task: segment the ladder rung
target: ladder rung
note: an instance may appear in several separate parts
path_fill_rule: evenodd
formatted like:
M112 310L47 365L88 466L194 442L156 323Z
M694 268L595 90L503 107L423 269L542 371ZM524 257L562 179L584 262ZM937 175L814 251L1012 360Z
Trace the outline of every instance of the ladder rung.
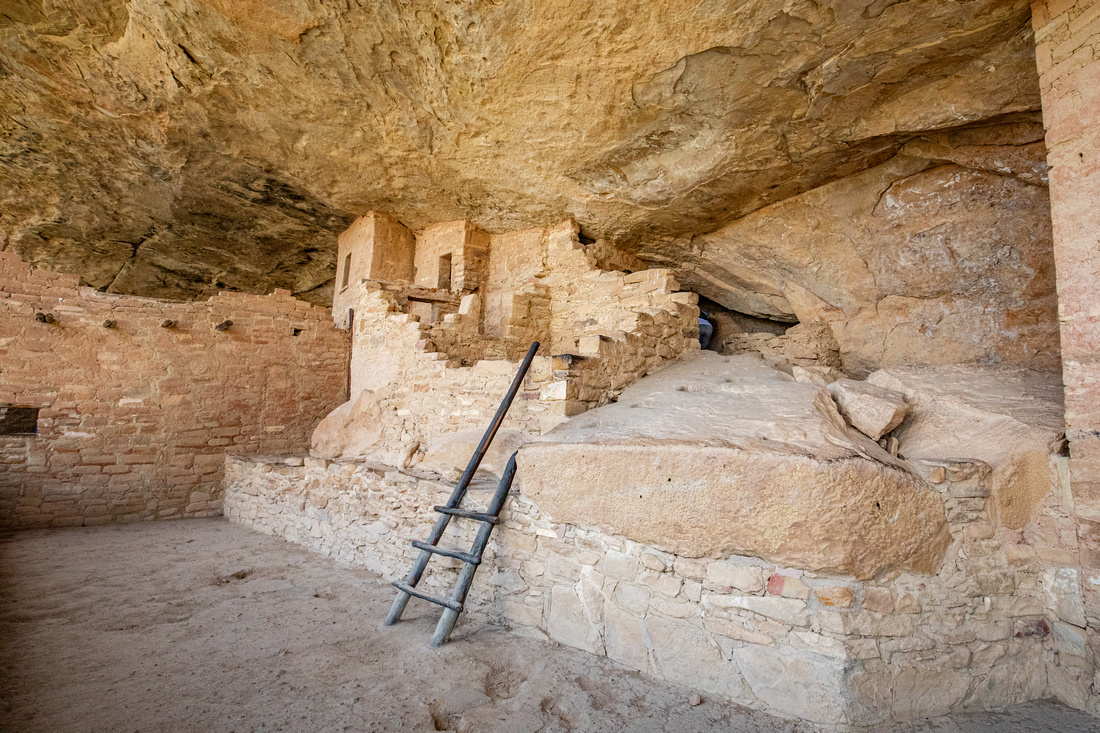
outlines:
M412 541L412 545L416 548L440 555L455 558L472 565L479 565L482 559L469 553L453 550L449 550L421 541Z
M489 523L495 525L499 524L500 520L499 517L488 513L471 511L459 508L452 508L444 506L436 506L432 508L437 512L444 514L466 518Z
M401 591L416 597L448 608L457 612L461 612L463 608L462 604L452 600L436 597L426 593L422 592L402 581L395 581L391 584Z

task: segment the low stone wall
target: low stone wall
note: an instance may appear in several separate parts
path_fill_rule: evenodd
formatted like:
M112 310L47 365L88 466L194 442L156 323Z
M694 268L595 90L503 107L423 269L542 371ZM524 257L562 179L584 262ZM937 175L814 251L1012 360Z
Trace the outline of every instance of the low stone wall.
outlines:
M839 727L869 725L888 719L907 720L963 709L994 708L1051 695L1072 696L1078 679L1091 682L1075 569L1046 566L1021 544L1018 535L995 527L989 516L990 470L981 462L920 461L915 466L942 495L952 537L945 562L935 575L900 574L867 582L811 574L749 557L689 558L584 527L555 522L521 494L510 498L470 594L469 605L520 631L608 657L647 674L779 714ZM229 458L225 512L230 519L393 579L404 576L417 554L409 541L424 538L436 516L430 507L444 501L452 486L429 475L417 475L380 465L307 459L298 468L276 460ZM457 564L437 557L422 587L445 593L453 585ZM458 548L471 541L476 527L456 519L447 542ZM471 492L470 503L488 499L487 492Z
M0 403L39 408L37 434L0 436L0 528L76 526L220 513L224 452L244 453L303 452L318 421L345 398L348 336L334 327L327 310L296 300L286 290L267 297L227 292L205 302L177 302L102 293L78 284L78 277L28 268L14 252L0 252ZM233 325L222 332L214 327L227 321Z

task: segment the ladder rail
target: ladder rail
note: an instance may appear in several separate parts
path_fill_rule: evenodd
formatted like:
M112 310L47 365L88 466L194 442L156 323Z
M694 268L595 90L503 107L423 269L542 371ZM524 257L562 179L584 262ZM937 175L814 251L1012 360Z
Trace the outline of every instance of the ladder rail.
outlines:
M458 508L483 458L502 423L529 370L540 344L536 341L532 343L494 417L449 499L446 506L452 509ZM407 586L415 588L422 576L432 555L431 551L421 550L419 557L404 581ZM400 588L384 623L385 627L393 624L399 620L410 598L410 594ZM452 518L450 514L442 513L436 521L426 541L427 545L437 545Z
M445 608L429 643L430 647L438 647L449 639L465 601L478 565L465 564L462 568L451 596L448 600L454 604ZM514 452L510 457L503 475L486 514L499 515L509 492L516 470L516 453ZM479 529L470 554L479 558L483 555L494 525L485 522Z

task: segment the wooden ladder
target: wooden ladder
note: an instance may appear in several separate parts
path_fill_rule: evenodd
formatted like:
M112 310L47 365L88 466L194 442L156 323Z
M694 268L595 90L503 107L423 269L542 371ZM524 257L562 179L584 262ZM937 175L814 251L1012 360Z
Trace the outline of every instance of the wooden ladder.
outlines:
M412 545L421 551L419 557L404 581L393 582L398 594L385 621L386 627L399 621L410 598L414 596L443 607L444 610L429 645L436 648L447 641L461 612L474 575L481 560L492 530L499 522L499 515L507 498L516 469L516 453L510 457L488 508L484 513L463 509L461 505L471 481L522 384L540 344L534 341L524 358L500 406L454 490L445 506L435 506L434 510L440 514L426 541L413 541ZM416 589L433 554L458 559L464 563L456 584L449 598L440 598ZM469 552L442 548L438 544L453 517L460 517L480 522L481 526Z

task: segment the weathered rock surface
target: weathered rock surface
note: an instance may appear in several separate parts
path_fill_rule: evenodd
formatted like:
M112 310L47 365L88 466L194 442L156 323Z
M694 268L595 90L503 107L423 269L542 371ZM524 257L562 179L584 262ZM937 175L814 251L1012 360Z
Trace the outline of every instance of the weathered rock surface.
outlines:
M993 468L993 493L1001 524L1017 530L1028 523L1040 501L1052 490L1052 472L1048 460L1064 431L1062 383L1059 376L1010 367L957 365L940 367L896 367L875 372L867 380L873 384L903 393L909 405L910 415L895 434L899 441L899 452L907 458L966 458L983 460Z
M903 395L899 392L883 388L869 382L847 379L839 379L828 385L827 390L837 404L840 413L853 427L876 441L902 423L908 409Z
M464 471L482 439L484 431L478 430L467 430L450 434L439 439L429 446L419 468L439 473L449 478L456 478ZM500 429L487 450L478 470L478 474L491 474L499 478L503 473L509 458L519 447L531 438L522 431L510 429Z
M788 566L866 578L891 568L927 573L936 571L948 541L942 499L921 480L896 466L867 456L890 460L872 441L847 432L833 402L819 386L798 383L752 356L723 357L704 351L694 359L668 367L625 390L618 403L587 412L521 449L519 456L521 491L557 520L596 527L690 557L753 555Z
M381 441L383 430L382 412L378 396L374 391L364 390L359 393L354 401L345 402L330 413L319 423L312 436L310 454L315 457L328 459L349 458L360 457L368 452Z
M697 236L670 249L647 249L641 255L678 263L677 278L686 286L732 309L767 317L806 322L820 318L832 326L847 373L865 374L882 365L1005 362L1042 370L1058 370L1059 350L1049 200L1045 186L1035 184L1034 168L1041 165L1042 128L1037 119L1022 118L974 131L973 137L984 136L991 159L1004 150L1031 151L1035 164L1003 169L994 161L964 164L902 154L883 164L752 213L711 234Z
M571 216L593 237L607 236L619 244L659 235L667 246L648 252L656 259L699 264L715 273L712 290L741 301L736 268L711 251L720 238L678 244L674 238L713 230L742 215L884 161L902 147L921 160L943 160L972 177L989 168L994 190L1005 169L1036 181L1043 175L1026 150L989 149L988 138L958 144L942 130L1040 106L1026 0L819 3L752 0L735 4L633 3L453 3L436 0L344 4L326 1L126 0L68 4L32 0L0 7L1 126L0 201L12 247L34 265L79 273L97 289L169 297L196 297L222 288L266 292L277 285L321 302L331 297L336 235L357 215L373 209L389 212L411 227L466 217L492 232L546 224ZM792 314L781 289L757 290L761 313Z
M770 365L793 371L794 366L817 368L823 367L836 369L841 366L839 346L830 326L820 319L791 326L782 335L763 332L736 334L727 338L722 346L721 352L728 355L759 352Z

